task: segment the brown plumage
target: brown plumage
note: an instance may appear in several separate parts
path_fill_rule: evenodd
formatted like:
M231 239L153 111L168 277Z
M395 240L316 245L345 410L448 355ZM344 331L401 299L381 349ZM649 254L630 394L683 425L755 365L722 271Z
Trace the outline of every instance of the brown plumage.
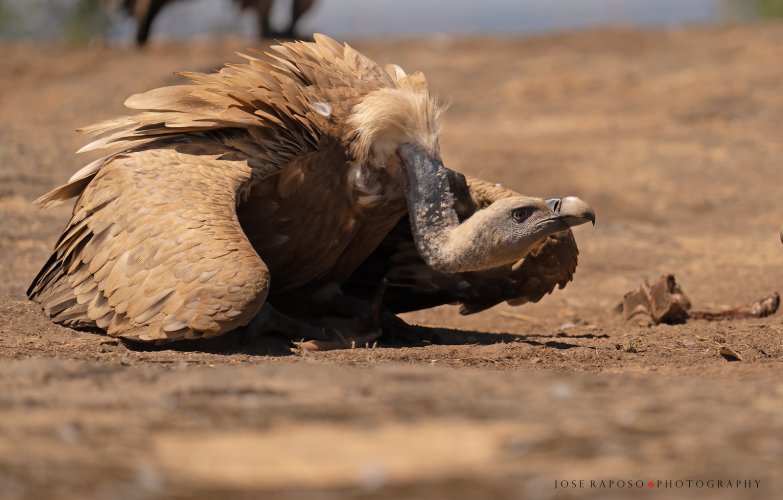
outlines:
M365 299L386 275L389 281L388 308L397 311L461 301L465 312L481 310L503 300L533 301L570 280L576 265L577 250L568 227L594 217L581 199L545 200L526 198L475 179L468 180L439 164L438 111L421 73L408 75L395 65L383 70L354 49L318 35L315 43L294 42L276 46L269 62L246 56L247 64L229 64L216 74L183 73L192 84L161 88L128 98L126 106L143 112L90 126L83 130L101 137L81 149L105 154L75 174L68 183L39 198L45 206L77 196L73 214L53 252L27 292L54 321L65 325L98 327L111 335L142 341L162 341L215 336L247 324L270 298L285 292L316 291L335 283ZM512 208L514 220L531 223L520 235L507 236L525 224L483 233L492 241L485 245L468 232L494 224L474 222L495 212L504 225Z

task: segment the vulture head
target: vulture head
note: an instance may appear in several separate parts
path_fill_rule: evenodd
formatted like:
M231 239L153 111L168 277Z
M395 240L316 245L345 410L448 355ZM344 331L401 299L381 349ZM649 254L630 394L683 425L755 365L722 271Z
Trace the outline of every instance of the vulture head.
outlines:
M403 144L398 151L409 181L408 191L411 226L418 250L427 264L443 272L462 272L486 270L515 262L526 256L541 241L552 234L589 221L595 223L595 212L587 203L574 196L546 200L522 196L505 197L477 211L461 222L456 211L454 196L449 180L450 171L444 167L439 158L412 144Z
M574 197L545 200L521 196L499 200L480 210L460 224L442 234L443 241L427 249L434 266L452 272L481 271L517 262L524 257L549 235L595 219L593 210L581 199Z
M360 163L384 169L395 177L404 179L413 234L418 250L427 264L440 271L453 273L484 270L519 261L549 235L589 221L595 223L594 210L581 199L574 197L547 200L520 196L504 199L477 211L461 222L455 210L455 196L449 181L452 172L444 166L440 158L439 137L439 120L442 110L430 96L424 76L418 72L408 76L399 66L391 65L386 69L396 85L371 91L354 107L348 121L351 131L350 142L353 155Z

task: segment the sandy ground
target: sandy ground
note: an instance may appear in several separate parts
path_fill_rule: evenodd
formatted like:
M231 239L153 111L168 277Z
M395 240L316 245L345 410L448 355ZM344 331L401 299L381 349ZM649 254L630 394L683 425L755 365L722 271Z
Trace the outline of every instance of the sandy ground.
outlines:
M120 113L126 95L179 81L172 71L215 69L245 45L236 41L155 44L146 51L3 43L0 64L0 455L0 498L111 498L253 496L296 498L470 498L635 498L654 490L657 498L778 498L783 487L783 327L779 318L652 327L622 322L610 309L643 279L673 271L697 307L747 303L781 287L783 250L777 235L783 216L780 188L783 183L783 24L757 26L649 31L609 29L522 39L434 39L357 42L356 46L375 59L425 71L438 96L453 100L441 141L446 164L536 196L579 194L596 208L598 225L576 228L581 254L575 282L537 304L514 309L504 305L474 316L460 317L452 306L406 315L409 322L454 329L431 337L424 347L383 347L298 355L275 343L244 344L236 337L164 350L137 349L106 337L51 325L23 294L68 218L68 206L41 212L30 201L67 178L86 161L72 154L85 141L73 129ZM723 345L739 352L743 361L729 362L718 353ZM705 480L678 488L656 481ZM583 487L569 483L555 489L556 480L586 480Z

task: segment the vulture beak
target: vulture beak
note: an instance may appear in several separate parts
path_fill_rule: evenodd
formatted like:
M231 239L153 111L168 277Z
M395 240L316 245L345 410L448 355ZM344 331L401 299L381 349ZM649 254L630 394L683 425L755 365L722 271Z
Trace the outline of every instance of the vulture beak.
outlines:
M546 203L552 212L554 216L547 220L556 220L563 224L564 228L577 226L585 223L589 221L595 226L595 212L586 202L577 197L569 196L562 198L555 198L546 200Z

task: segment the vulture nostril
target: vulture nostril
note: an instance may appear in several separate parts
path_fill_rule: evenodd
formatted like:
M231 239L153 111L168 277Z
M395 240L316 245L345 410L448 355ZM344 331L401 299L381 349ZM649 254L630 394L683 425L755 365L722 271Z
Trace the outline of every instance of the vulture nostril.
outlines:
M560 212L561 204L561 200L557 200L554 204L552 208L552 210L554 213L558 213Z

